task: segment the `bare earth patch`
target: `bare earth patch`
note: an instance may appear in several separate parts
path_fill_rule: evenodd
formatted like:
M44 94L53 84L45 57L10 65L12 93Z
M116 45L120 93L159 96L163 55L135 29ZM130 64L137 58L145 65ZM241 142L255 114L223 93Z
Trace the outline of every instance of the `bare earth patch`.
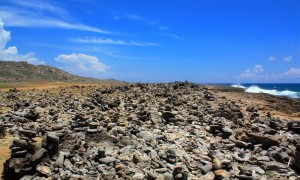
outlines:
M13 139L13 136L11 135L7 135L2 139L0 139L0 179L2 179L2 175L5 161L8 159L9 159L10 155L10 151L9 147L12 143Z
M77 86L99 86L97 87L105 86L109 86L112 84L117 84L115 83L85 83L67 82L29 82L11 83L6 83L0 82L0 89L5 91L8 90L12 88L16 88L19 90L30 90L34 89L38 90L47 89L58 88L64 86L64 87Z

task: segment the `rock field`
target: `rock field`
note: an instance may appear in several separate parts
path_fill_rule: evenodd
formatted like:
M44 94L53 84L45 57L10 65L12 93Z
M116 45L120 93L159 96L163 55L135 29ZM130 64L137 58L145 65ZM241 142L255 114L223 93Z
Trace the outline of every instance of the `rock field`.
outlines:
M11 157L5 162L3 179L29 179L132 179L136 180L149 179L165 180L228 179L300 179L300 121L273 118L271 113L261 114L259 109L255 105L249 106L244 112L237 103L225 97L217 97L206 86L183 82L148 84L126 84L99 88L75 86L67 88L61 88L57 94L52 94L45 91L30 91L23 95L16 88L8 92L3 92L8 101L0 105L0 139L9 133L15 137L11 146ZM41 146L37 146L35 140L38 136L43 138ZM67 93L70 88L76 89L79 93Z

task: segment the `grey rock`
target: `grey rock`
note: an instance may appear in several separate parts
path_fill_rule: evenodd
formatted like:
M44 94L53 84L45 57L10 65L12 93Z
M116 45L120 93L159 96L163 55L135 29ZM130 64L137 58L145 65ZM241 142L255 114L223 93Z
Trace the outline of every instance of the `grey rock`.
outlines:
M261 156L256 158L258 159L256 160L261 161L268 161L266 162L270 161L270 158L267 156Z
M213 163L211 163L207 161L206 160L204 165L201 163L195 163L195 164L202 172L206 174L207 173L211 171L213 167L212 164Z
M145 176L143 173L138 172L134 174L132 178L134 179L132 180L143 180Z
M273 161L267 162L263 161L259 161L258 164L259 165L264 169L267 170L272 170L276 171L284 169L287 169L287 166L284 164L277 162Z
M37 150L31 158L31 161L35 162L39 162L40 161L45 157L47 156L47 150L45 148L41 148Z
M150 131L142 131L136 135L138 136L138 137L143 139L147 141L148 141L154 138L153 132L152 134Z
M199 179L203 178L205 180L214 180L215 178L215 174L213 172L209 172L204 175L200 177L202 178Z
M99 163L105 164L109 164L116 161L117 160L113 157L112 157L106 156L108 157L102 158L99 159Z
M261 168L257 166L252 166L251 169L252 170L261 175L265 174L265 171Z

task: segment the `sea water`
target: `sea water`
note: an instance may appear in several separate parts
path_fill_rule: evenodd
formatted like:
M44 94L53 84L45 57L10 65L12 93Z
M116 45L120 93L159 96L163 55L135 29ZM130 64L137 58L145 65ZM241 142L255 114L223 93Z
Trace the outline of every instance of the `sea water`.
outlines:
M300 83L280 83L276 84L268 83L259 83L253 84L247 83L249 84L232 84L229 86L234 87L241 88L245 89L245 92L254 93L264 93L279 96L286 96L292 98L300 98Z

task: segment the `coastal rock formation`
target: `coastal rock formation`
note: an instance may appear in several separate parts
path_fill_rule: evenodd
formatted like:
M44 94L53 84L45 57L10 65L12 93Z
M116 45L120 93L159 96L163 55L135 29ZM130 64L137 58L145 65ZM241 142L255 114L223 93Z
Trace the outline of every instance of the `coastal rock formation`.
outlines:
M165 84L130 84L100 88L95 90L91 87L86 96L82 94L88 87L79 87L81 94L68 94L66 88L61 88L57 94L46 93L45 91L37 92L31 92L23 98L16 91L7 93L15 96L8 105L10 110L0 115L0 127L4 131L10 132L16 137L11 147L11 158L6 161L4 179L10 179L20 178L27 179L49 178L56 179L196 179L236 179L299 178L300 160L300 147L299 122L273 118L270 114L266 116L262 116L259 109L254 106L250 106L244 111L236 102L218 97L215 93L204 86L185 82L177 82ZM41 148L34 145L34 137L43 137Z

